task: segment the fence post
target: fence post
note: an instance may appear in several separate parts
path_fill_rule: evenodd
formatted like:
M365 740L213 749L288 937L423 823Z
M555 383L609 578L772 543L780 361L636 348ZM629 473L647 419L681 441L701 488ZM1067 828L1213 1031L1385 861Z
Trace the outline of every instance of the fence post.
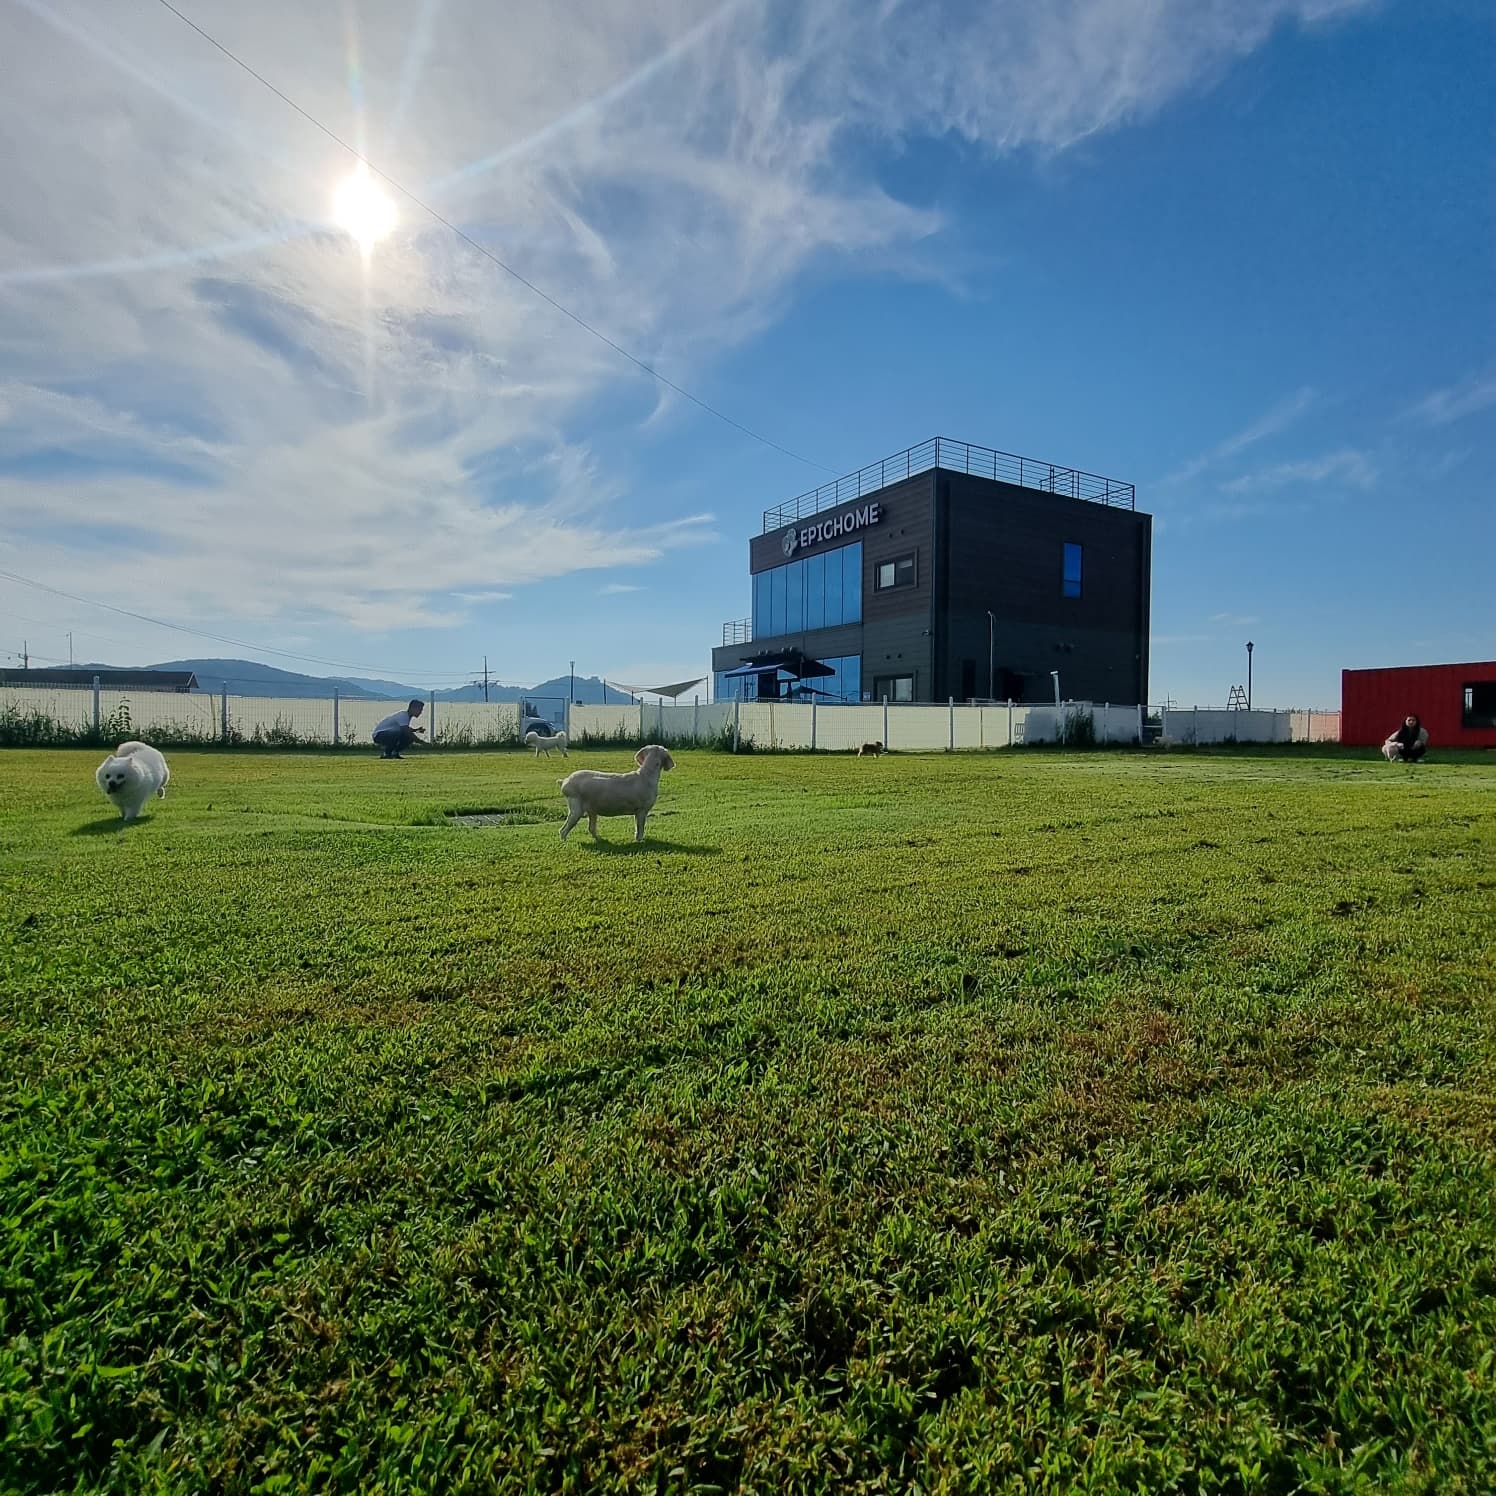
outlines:
M1108 723L1110 703L1106 702L1103 706L1102 743L1105 744L1108 742Z
M885 751L891 751L891 747L889 731L889 704L887 694L883 699L883 744Z
M96 736L100 733L101 723L100 694L100 677L95 673L92 682L92 713L93 731Z
M813 699L811 703L812 709L811 732L811 740L810 745L812 753L817 750L817 713L818 703Z
M1145 717L1145 709L1142 704L1138 704L1137 709L1137 742L1140 747L1144 744Z
M1197 705L1192 708L1192 744L1198 747L1198 707Z
M333 715L332 738L333 746L340 746L340 694L339 689L335 687L333 694Z
M698 694L693 700L693 722L692 737L693 745L699 745L699 717L700 699Z
M429 692L430 710L428 742L434 746L437 739L436 692L433 690Z
M955 725L954 712L954 698L952 696L948 698L949 720L949 746L948 751L954 752L954 739L955 735L954 730Z
M1013 745L1013 702L1010 697L1006 702L1007 708L1007 746L1011 748Z
M641 696L639 704L639 719L638 734L641 745L645 742L645 704Z
M733 729L733 750L734 754L738 753L740 745L740 719L741 697L734 698Z
M229 742L229 716L227 682L222 683L223 688L221 698L221 737L224 744Z

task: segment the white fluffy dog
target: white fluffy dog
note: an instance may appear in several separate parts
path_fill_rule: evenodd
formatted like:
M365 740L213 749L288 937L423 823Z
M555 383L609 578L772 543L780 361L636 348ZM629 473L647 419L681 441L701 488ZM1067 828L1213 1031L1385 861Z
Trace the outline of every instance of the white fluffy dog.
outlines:
M567 751L568 739L565 732L561 731L551 736L543 735L532 729L524 735L524 744L534 749L536 756L543 752L549 757L552 749L559 749L564 759L569 756Z
M635 843L643 842L646 820L658 796L661 771L674 768L673 757L664 746L650 745L640 749L635 756L636 768L632 773L608 773L590 770L575 771L560 782L570 812L560 834L563 842L579 820L586 815L591 836L598 840L597 821L600 815L632 815L636 823Z
M157 749L139 741L130 741L120 745L115 753L102 763L96 773L96 783L126 821L137 818L145 804L154 796L164 798L170 775L166 760Z

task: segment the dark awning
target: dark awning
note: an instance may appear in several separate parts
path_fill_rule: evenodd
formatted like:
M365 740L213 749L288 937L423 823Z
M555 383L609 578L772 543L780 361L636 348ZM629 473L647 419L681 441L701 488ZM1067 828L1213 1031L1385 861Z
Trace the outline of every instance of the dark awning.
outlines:
M800 649L770 653L749 658L741 668L725 674L731 677L761 674L780 671L794 679L800 679L835 676L834 669L806 655Z

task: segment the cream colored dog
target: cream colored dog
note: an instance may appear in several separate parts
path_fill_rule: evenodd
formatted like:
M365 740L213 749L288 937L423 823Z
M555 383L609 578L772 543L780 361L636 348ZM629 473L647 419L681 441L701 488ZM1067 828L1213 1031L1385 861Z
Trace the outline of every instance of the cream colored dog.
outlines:
M96 783L126 821L135 819L152 796L164 798L170 775L166 761L157 749L139 741L130 741L120 745L115 753L105 760L96 771Z
M568 757L568 736L563 730L549 736L531 730L524 735L524 744L532 748L537 756L543 751L548 757L553 749L559 749L563 757Z
M635 756L636 768L632 773L607 773L590 770L577 770L559 782L570 813L560 833L563 843L576 823L586 815L591 836L598 840L597 821L600 815L633 815L636 825L635 843L643 842L646 820L658 796L660 773L674 767L672 755L662 745L650 745L640 749Z

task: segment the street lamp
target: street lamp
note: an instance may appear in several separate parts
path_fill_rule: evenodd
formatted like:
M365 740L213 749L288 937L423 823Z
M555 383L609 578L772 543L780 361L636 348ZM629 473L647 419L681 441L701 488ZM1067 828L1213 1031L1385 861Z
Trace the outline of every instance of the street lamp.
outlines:
M1252 658L1254 647L1253 641L1246 641L1247 659L1247 710L1252 710Z
M573 659L570 663L570 700L571 704L575 704L575 663Z
M995 701L995 670L994 659L995 616L992 610L987 610L987 616L989 620L989 684L988 701Z

